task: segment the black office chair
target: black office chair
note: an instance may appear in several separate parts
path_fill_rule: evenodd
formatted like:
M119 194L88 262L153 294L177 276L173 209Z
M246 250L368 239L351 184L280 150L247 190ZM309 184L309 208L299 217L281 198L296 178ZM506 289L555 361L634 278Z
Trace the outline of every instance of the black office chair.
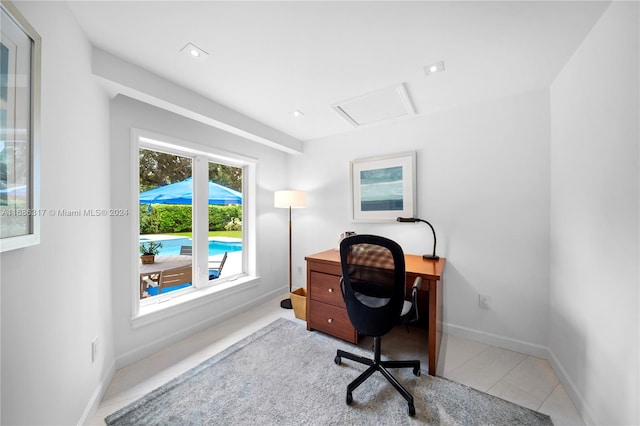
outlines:
M404 255L400 246L393 241L383 237L372 235L355 235L344 239L340 244L340 252L342 271L341 288L350 321L360 334L374 337L374 359L365 358L339 349L334 360L339 366L343 357L369 366L369 368L347 386L346 404L351 404L353 400L352 392L376 371L381 372L384 376L407 401L410 416L415 416L415 408L412 395L390 374L387 368L413 368L414 376L420 376L420 360L402 361L381 361L381 337L393 329L402 319L403 307L405 303L405 268Z

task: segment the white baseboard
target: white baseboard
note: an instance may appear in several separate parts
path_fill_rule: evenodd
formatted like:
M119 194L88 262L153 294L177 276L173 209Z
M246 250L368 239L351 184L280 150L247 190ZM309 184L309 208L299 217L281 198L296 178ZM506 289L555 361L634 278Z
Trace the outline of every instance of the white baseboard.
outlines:
M115 373L115 362L113 362L108 369L96 388L86 406L78 422L78 426L91 424L91 423L106 392Z
M596 422L589 407L586 403L581 393L577 389L573 382L567 374L565 370L560 363L553 352L549 349L549 356L547 359L563 386L586 425L597 425L603 423Z
M481 342L491 345L537 357L548 359L549 355L548 347L524 341L464 327L447 323L443 323L443 332L447 334Z

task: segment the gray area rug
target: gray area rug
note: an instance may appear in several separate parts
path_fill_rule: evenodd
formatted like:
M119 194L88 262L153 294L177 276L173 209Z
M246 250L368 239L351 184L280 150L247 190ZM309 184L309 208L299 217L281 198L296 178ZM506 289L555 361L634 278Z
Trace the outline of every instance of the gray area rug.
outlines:
M353 404L346 405L346 386L366 368L344 358L339 366L333 362L338 348L370 357L369 351L317 332L309 332L303 325L284 319L279 319L126 407L105 418L108 425L401 425L421 424L440 425L552 425L548 416L444 379L430 376L425 373L419 377L413 376L411 369L393 370L394 375L414 396L416 417L408 416L407 403L380 373L376 373L353 392Z

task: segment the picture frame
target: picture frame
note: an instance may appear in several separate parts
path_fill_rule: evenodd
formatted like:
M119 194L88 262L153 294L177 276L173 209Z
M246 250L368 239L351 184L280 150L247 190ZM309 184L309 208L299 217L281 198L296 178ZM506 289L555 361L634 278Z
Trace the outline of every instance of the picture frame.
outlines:
M414 217L416 210L416 152L411 152L398 154L353 160L350 164L351 192L352 222L389 222L396 221L397 217Z
M40 139L41 37L18 10L11 1L1 0L0 5L0 201L0 252L8 251L39 244L40 240L40 219L44 212L40 207L40 173L39 169Z

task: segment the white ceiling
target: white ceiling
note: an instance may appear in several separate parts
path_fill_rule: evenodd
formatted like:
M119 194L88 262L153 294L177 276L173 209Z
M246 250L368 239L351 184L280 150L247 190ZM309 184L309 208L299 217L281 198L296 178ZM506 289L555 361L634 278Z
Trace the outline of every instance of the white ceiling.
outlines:
M93 45L177 83L230 108L301 140L310 140L351 130L355 127L333 110L331 105L381 89L404 83L417 115L523 92L547 87L608 6L609 2L506 2L438 2L432 1L386 2L291 1L287 2L149 1L72 1L68 4ZM194 60L180 51L189 41L211 54L205 61ZM426 77L423 68L442 59L446 71ZM301 110L305 116L296 118L290 113Z

